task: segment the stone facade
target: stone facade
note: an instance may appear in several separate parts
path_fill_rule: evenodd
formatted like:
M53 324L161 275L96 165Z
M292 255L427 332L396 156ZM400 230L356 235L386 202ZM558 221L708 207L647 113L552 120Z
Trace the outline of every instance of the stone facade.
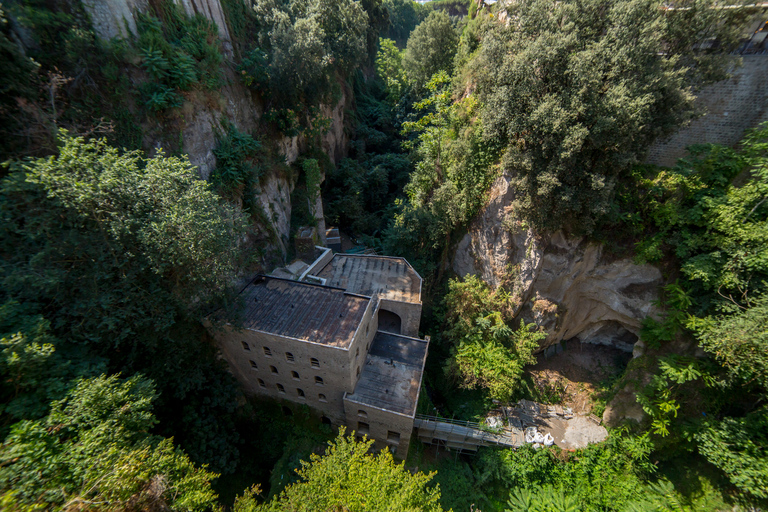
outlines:
M344 402L347 430L354 431L360 436L364 435L375 440L375 447L380 449L387 447L397 456L404 459L407 455L413 430L414 418L408 415L386 410L357 402L345 397Z
M397 314L402 319L403 331L418 333L421 298L413 303L379 298L387 289L368 296L347 292L338 287L315 283L325 281L309 272L332 264L326 249L302 276L305 282L258 275L240 294L246 306L241 316L243 325L228 325L211 331L224 358L246 394L307 405L335 425L347 424L350 429L373 438L379 448L388 447L404 458L409 446L427 350L428 341L379 330L379 314L384 311ZM401 289L420 290L421 280L416 273L406 273L401 270ZM403 259L377 257L376 264L382 271L392 263L402 265ZM385 274L372 282L384 282L388 280ZM366 276L351 276L351 280L365 280ZM363 270L371 273L371 266L363 266Z
M655 143L648 152L647 163L673 167L678 159L685 156L687 147L694 144L712 143L730 146L737 144L743 137L745 131L768 120L768 61L768 55L743 55L741 67L734 64L730 78L703 88L698 95L696 105L704 114L669 138Z

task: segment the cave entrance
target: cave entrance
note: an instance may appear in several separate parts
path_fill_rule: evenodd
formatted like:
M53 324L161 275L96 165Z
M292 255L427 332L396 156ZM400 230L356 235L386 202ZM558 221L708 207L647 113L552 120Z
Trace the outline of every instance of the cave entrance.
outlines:
M550 404L559 404L570 407L576 414L591 414L593 407L623 374L632 358L632 348L638 339L636 335L617 322L606 322L588 332L583 332L580 338L573 338L549 347L539 354L536 365L526 367L526 377L531 397L535 401Z
M396 334L401 334L402 320L400 316L393 312L384 309L380 309L378 319L378 329L384 331Z

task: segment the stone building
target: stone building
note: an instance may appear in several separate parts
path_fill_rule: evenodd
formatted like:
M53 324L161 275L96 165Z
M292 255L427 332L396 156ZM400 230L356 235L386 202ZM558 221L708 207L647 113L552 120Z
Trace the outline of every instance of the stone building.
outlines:
M258 275L240 293L243 305L240 325L229 325L211 331L230 368L247 393L306 405L320 413L326 422L345 424L360 435L365 434L375 440L377 447L386 446L404 458L408 451L429 341L417 339L421 310L421 278L405 259L393 257L335 254L326 249L298 280Z

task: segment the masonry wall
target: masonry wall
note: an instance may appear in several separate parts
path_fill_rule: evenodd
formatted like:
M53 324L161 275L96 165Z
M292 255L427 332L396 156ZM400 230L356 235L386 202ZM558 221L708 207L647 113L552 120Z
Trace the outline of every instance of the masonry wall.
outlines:
M349 379L350 371L349 350L297 340L251 330L236 330L227 328L214 334L217 343L232 371L247 393L304 404L319 411L337 424L344 424L343 394L347 391L352 392L354 387ZM322 378L322 384L315 383L316 376ZM312 358L317 359L318 367L313 367ZM286 353L293 355L293 362L288 360ZM285 392L279 391L277 384L282 384ZM244 349L243 342L248 343L248 350ZM271 356L265 353L265 347L269 349ZM304 396L300 396L298 390L303 390ZM272 367L278 372L273 374Z
M686 156L686 146L702 143L714 143L730 146L737 144L742 138L745 131L758 125L768 119L768 56L763 55L742 56L743 66L732 69L732 78L710 85L702 90L696 102L698 107L706 111L705 115L695 120L687 127L681 130L667 140L659 141L651 147L647 159L648 163L672 167L678 159Z
M386 447L395 448L395 455L401 459L406 459L413 429L414 418L389 411L385 411L377 408L345 399L344 406L346 417L346 422L349 432L354 431L359 435L365 434L376 441L375 446L378 450ZM400 439L395 442L389 434L390 432L398 434ZM361 422L368 425L368 431L361 430Z
M401 318L401 330L400 334L411 337L418 337L418 333L420 324L421 308L421 303L415 303L396 301L385 299L381 299L379 308L395 313Z
M369 302L360 325L354 335L353 339L347 352L348 356L348 379L351 384L345 391L352 393L362 372L369 349L377 330L378 321L377 317L378 305L376 298L372 298Z

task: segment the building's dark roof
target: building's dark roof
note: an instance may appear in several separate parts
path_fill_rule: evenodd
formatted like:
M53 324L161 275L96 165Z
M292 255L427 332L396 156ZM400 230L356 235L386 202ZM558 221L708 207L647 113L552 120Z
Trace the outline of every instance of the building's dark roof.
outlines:
M377 331L359 380L352 395L347 395L347 399L362 404L411 416L415 414L428 345L428 341Z
M420 302L421 278L404 258L381 256L336 254L326 266L315 275L325 279L327 285L342 288L349 292L369 296L376 296L380 298L408 302Z
M294 281L260 276L253 281L243 290L242 295L246 303L243 326L247 328L287 337L340 347L348 347L371 299L350 294L340 289L320 286Z

